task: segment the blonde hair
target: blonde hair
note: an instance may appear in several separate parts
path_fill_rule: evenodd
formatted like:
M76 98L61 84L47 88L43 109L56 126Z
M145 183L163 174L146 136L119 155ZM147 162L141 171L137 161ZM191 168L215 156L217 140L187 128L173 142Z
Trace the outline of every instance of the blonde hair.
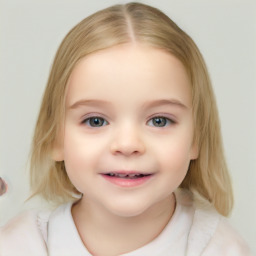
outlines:
M65 113L64 106L67 81L74 67L81 58L94 52L120 44L128 43L133 41L142 43L165 50L179 59L185 67L191 82L192 99L195 128L195 140L199 149L199 156L197 160L192 160L187 174L180 187L193 191L211 203L223 215L228 215L232 207L233 201L231 184L224 156L217 108L213 91L205 63L200 52L192 39L169 18L159 10L143 4L135 3L130 3L123 5L116 5L100 11L84 19L67 34L56 53L43 99L33 139L31 161L31 186L33 195L41 194L47 200L60 203L77 198L80 194L71 183L66 173L64 162L55 162L51 157L52 151L60 136Z

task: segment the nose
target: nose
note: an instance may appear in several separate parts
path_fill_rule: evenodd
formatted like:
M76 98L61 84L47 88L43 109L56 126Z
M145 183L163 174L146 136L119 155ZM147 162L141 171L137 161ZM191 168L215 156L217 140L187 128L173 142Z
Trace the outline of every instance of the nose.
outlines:
M141 131L135 126L127 125L121 128L117 128L114 132L111 143L110 150L112 154L117 155L129 156L136 155L141 155L145 153L145 145Z

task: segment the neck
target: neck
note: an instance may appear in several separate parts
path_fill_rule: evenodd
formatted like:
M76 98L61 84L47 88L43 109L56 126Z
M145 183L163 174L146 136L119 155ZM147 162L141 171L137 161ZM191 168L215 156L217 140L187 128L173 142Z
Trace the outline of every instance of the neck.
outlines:
M137 216L129 217L124 217L115 215L107 211L100 206L92 203L88 200L85 197L72 207L72 212L73 218L80 236L88 251L93 255L100 255L109 256L118 255L132 251L146 245L159 235L165 227L171 218L175 209L175 198L173 194L171 196L154 205L145 212Z

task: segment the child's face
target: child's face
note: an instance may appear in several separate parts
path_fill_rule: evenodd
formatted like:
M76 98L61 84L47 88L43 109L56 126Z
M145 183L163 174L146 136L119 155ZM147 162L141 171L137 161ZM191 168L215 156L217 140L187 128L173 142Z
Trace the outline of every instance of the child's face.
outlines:
M55 150L54 156L55 160L64 160L68 176L76 188L85 195L83 199L95 204L112 213L123 216L133 216L144 212L151 207L170 197L172 193L180 184L186 175L190 160L197 158L197 148L193 144L193 124L190 85L185 69L179 60L164 51L140 44L127 44L103 50L88 56L81 60L74 69L69 80L66 103L66 115L64 131L63 146Z

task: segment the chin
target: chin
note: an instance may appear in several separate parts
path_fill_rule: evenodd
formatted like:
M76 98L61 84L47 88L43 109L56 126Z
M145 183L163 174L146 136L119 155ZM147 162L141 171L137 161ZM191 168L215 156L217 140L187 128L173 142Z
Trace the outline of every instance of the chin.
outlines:
M113 205L110 206L109 209L114 215L121 217L135 217L141 215L147 211L150 207L151 206L149 206L140 202L125 202L127 203L122 202L120 205L120 203Z

